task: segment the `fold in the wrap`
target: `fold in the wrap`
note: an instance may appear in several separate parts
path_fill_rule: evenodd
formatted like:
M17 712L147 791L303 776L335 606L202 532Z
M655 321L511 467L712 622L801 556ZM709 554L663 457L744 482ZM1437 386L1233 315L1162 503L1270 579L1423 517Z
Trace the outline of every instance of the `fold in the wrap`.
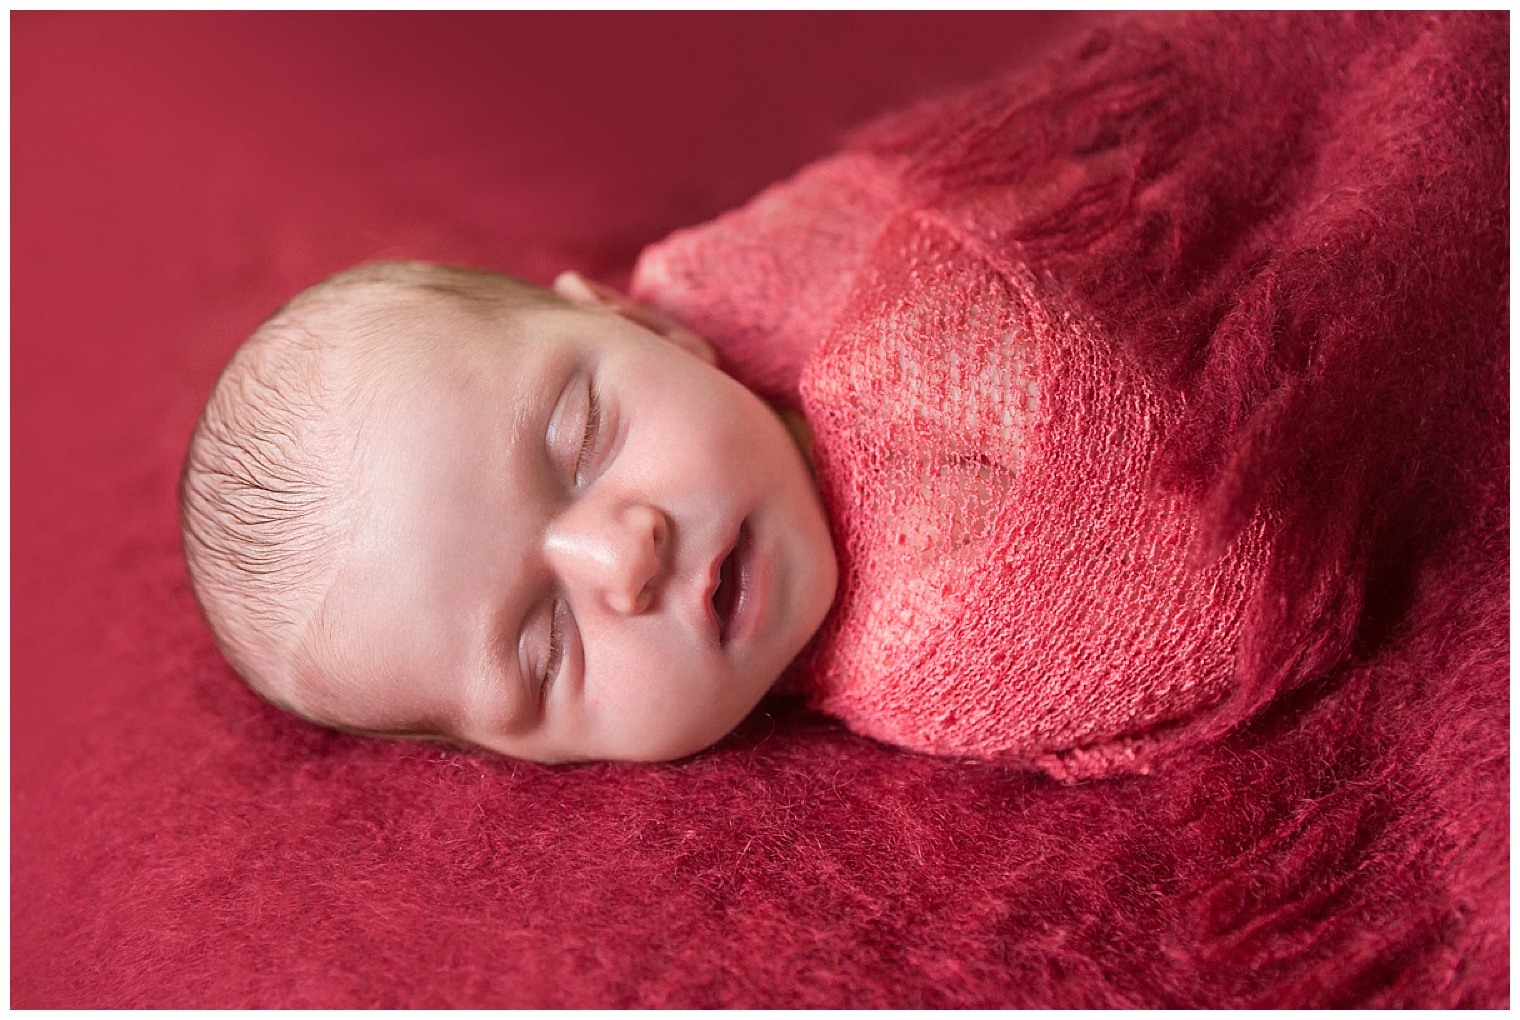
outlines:
M712 339L726 368L775 402L800 403L815 431L814 461L841 562L841 596L791 677L815 704L866 735L920 751L1029 763L1066 779L1140 770L1231 730L1277 696L1323 675L1368 639L1368 589L1381 605L1406 559L1464 499L1463 424L1507 416L1493 379L1507 328L1507 26L1498 15L1288 14L1154 18L1094 37L1035 76L996 82L889 117L859 133L850 146L709 225L677 233L641 256L633 291Z

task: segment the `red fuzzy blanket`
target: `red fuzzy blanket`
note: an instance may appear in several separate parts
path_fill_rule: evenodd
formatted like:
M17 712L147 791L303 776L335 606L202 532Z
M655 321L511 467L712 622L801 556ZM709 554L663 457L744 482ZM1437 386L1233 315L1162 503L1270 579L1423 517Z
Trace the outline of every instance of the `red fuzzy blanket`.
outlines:
M641 246L735 205L833 147L844 125L1018 63L1080 26L1058 17L26 15L12 19L12 1004L18 1006L1011 1006L1506 1005L1508 998L1507 246L1507 101L1505 14L1444 21L1432 38L1466 42L1443 57L1405 46L1396 99L1338 112L1346 145L1448 146L1438 171L1331 190L1335 224L1365 206L1375 260L1337 260L1352 235L1294 239L1284 281L1323 280L1318 319L1277 321L1275 347L1196 342L1230 317L1221 295L1272 251L1209 240L1265 234L1281 188L1274 140L1315 125L1312 44L1281 72L1304 82L1305 116L1281 114L1257 151L1220 146L1220 165L1260 167L1268 190L1195 207L1173 233L1140 214L1107 226L1127 191L1101 188L1018 243L1101 337L1135 337L1133 363L1155 387L1190 386L1189 425L1162 482L1205 499L1225 535L1241 509L1315 484L1316 464L1349 473L1333 512L1302 515L1273 608L1293 625L1301 563L1354 564L1364 592L1349 643L1300 686L1279 688L1240 723L1151 774L1065 785L1016 768L923 756L876 744L785 698L772 698L715 750L678 764L551 767L323 731L270 709L237 683L196 614L179 557L173 487L187 435L217 371L258 320L301 287L365 258L420 257L490 266L543 281L567 266L621 283ZM1218 194L1206 159L1161 133L1140 169ZM1314 322L1345 323L1352 308L1369 323L1428 322L1435 344L1359 344ZM1204 93L1215 116L1252 117L1250 101ZM1139 294L1103 266L1139 264L1150 286ZM1286 59L1218 43L1217 63ZM1145 121L1130 98L1116 97L1114 132ZM1079 125L1046 118L1054 152ZM875 155L915 135L862 138ZM1337 420L1346 428L1284 431L1285 423ZM917 200L954 210L953 188ZM1429 413L1408 415L1416 376ZM1106 228L1112 260L1089 258ZM955 127L941 115L903 131Z

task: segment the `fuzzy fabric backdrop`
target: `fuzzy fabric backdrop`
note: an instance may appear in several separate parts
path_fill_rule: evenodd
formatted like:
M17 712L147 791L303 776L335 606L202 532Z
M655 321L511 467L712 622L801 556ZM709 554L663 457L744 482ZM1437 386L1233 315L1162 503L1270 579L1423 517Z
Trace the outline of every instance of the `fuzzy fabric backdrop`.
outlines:
M1440 432L1389 477L1359 478L1347 498L1378 538L1355 634L1331 665L1276 696L1222 737L1145 775L1064 784L1035 772L895 751L774 696L714 750L675 764L545 767L440 747L340 736L278 713L239 684L196 612L180 558L174 487L187 436L218 370L255 324L300 288L367 258L416 257L487 266L543 282L565 267L623 286L643 246L711 217L834 148L863 119L1074 46L1093 20L1069 15L164 15L12 14L12 1004L17 1007L942 1006L1503 1006L1508 1004L1508 165L1408 180L1388 260L1361 268L1384 282L1426 266L1438 276L1504 228L1483 287L1440 304L1443 327L1488 339L1439 349L1490 352L1432 383L1430 417L1352 416L1367 441L1327 445L1356 466L1396 428ZM1281 410L1254 420L1268 444L1223 445L1262 393L1233 389L1208 351L1153 345L1149 370L1205 380L1191 435L1173 465L1179 484L1269 476L1275 491L1313 484L1319 452L1281 440ZM1175 302L1167 287L1211 279L1207 243L1157 272L1154 307L1129 307L1152 337L1216 314L1208 299ZM1353 370L1335 365L1317 388L1291 350L1248 376L1340 421ZM1100 320L1113 277L1051 245L1041 257ZM1295 532L1301 556L1359 546L1346 521L1308 512ZM1365 484L1436 488L1422 516L1382 512ZM1473 22L1475 66L1507 46L1508 15ZM1403 355L1361 369L1377 392L1408 395ZM1257 495L1227 485L1213 497L1223 527ZM1406 73L1450 91L1452 68L1413 60ZM1146 252L1143 222L1114 241ZM1350 278L1328 300L1375 292ZM1185 236L1211 237L1205 208ZM1048 224L1057 239L1094 224ZM1275 605L1291 621L1291 586ZM1499 101L1481 79L1474 100Z

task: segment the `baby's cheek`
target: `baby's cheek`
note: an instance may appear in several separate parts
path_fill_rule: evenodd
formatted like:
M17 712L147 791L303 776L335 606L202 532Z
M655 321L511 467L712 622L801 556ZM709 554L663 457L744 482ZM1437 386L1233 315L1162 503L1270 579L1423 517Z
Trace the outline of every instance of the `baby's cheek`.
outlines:
M723 737L746 716L764 690L752 694L728 677L725 671L690 649L649 649L614 674L609 686L587 697L588 712L594 715L601 740L616 751L607 756L641 760L670 760L698 752Z

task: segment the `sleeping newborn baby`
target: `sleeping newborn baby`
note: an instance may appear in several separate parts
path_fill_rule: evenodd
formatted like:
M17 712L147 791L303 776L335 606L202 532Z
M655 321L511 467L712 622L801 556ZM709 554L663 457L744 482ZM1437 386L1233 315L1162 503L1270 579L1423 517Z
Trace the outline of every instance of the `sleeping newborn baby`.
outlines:
M551 293L487 274L405 263L346 272L299 297L258 330L220 379L193 441L182 486L186 552L198 596L228 658L264 696L321 723L376 734L436 735L538 760L679 758L721 738L781 675L811 704L864 735L915 751L1017 763L1068 779L1139 771L1237 729L1284 692L1322 677L1352 654L1371 558L1440 429L1426 381L1450 378L1439 351L1463 349L1462 311L1505 261L1457 235L1415 277L1366 269L1402 265L1433 236L1421 210L1483 159L1445 155L1488 136L1454 126L1442 146L1404 143L1452 118L1423 113L1428 76L1405 74L1402 52L1429 52L1458 67L1476 21L1286 14L1170 18L1095 37L1031 76L989 83L888 117L742 208L645 249L626 299L567 275ZM806 417L812 472L781 421L764 400ZM1455 190L1453 223L1485 205Z
M817 629L835 593L836 567L828 528L802 453L775 412L718 368L706 343L661 314L567 273L551 293L498 275L419 263L385 263L344 272L298 296L258 329L221 376L192 440L181 488L186 556L198 598L226 656L255 689L276 704L329 727L383 735L437 736L539 761L677 758L722 737L751 709Z

